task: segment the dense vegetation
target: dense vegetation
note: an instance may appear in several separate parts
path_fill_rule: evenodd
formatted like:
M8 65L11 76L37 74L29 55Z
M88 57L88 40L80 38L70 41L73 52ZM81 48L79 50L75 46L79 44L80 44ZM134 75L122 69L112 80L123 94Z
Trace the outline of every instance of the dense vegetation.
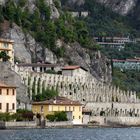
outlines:
M86 19L85 17L84 20L89 28L91 35L96 36L126 36L130 35L135 36L138 32L133 28L131 26L129 19L116 13L111 11L111 9L107 8L103 5L102 5L94 0L86 0L84 5L79 6L77 5L72 5L72 3L69 4L67 1L69 0L61 0L62 2L63 8L67 10L67 9L73 11L89 11L89 15Z
M42 101L50 99L55 97L58 96L58 91L53 89L43 89L42 93L39 93L36 95L33 94L33 98L32 96L33 101Z
M130 12L128 16L129 20L130 23L132 27L139 31L140 29L140 1L138 0L134 10Z
M38 42L42 43L44 47L46 47L50 49L55 53L56 53L58 57L63 57L64 53L64 49L58 48L57 49L56 42L58 38L63 40L64 42L69 43L77 41L78 42L84 47L97 49L95 44L92 40L89 34L89 32L85 22L81 20L73 18L68 12L62 12L61 9L60 10L60 18L58 19L52 20L51 17L51 13L50 8L45 2L45 0L37 0L35 4L36 8L35 8L34 12L30 12L29 8L26 6L27 0L21 0L16 3L12 0L9 0L4 7L0 7L0 12L1 10L0 16L0 20L1 22L5 19L10 21L12 27L12 23L14 22L21 27L26 32L30 33ZM56 6L61 8L60 7L58 2L55 2Z
M14 120L19 121L32 121L33 119L33 117L34 113L33 115L32 111L20 109L19 110L18 108L17 113L13 114L7 113L0 113L0 121L16 121Z
M10 58L9 54L8 56L7 53L5 51L1 51L0 54L0 60L1 58L3 62L5 62L9 60Z
M131 70L123 71L122 71L119 69L114 68L113 73L113 84L119 87L124 90L128 90L135 91L140 95L140 72L138 71Z
M46 116L47 120L49 120L51 122L57 121L55 122L63 121L67 121L68 119L67 120L67 116L66 112L62 112L64 111L60 112L56 112L53 114L49 114Z
M15 23L22 28L24 32L30 33L38 42L42 43L43 47L46 47L52 50L59 57L63 57L65 52L65 48L58 48L56 45L56 39L60 39L67 43L71 43L76 41L80 43L83 47L91 49L99 49L99 46L95 44L92 40L92 36L126 36L135 37L140 35L138 31L136 31L140 29L139 22L140 17L135 17L129 14L129 18L125 17L113 12L108 8L106 8L102 5L98 3L93 0L85 0L85 5L80 6L69 4L67 4L67 0L61 0L62 4L62 10L58 0L55 0L55 5L59 10L60 14L60 18L52 20L51 15L50 7L45 4L45 0L36 0L35 7L36 5L35 11L31 13L27 5L26 6L28 0L19 0L16 4L13 0L9 0L4 7L0 6L0 22L6 19L6 20L10 21L12 27L12 23ZM112 48L103 48L102 51L108 58L124 59L129 58L134 58L135 56L140 57L140 44L127 44L124 50L120 50ZM130 72L125 71L123 73L115 69L114 71L113 83L122 88L126 87L126 88L130 87L130 89L138 91L137 84L132 84L131 80L137 83L140 81L136 79L139 77L137 76L135 81L135 76ZM57 95L55 91L50 91L46 90L48 91L44 91L37 96L33 95L33 99L37 101L41 100L48 99L53 96L51 94ZM85 18L82 17L78 18L73 18L68 11L89 11L89 17ZM139 11L139 5L137 5L134 15L138 15ZM136 22L132 22L134 18L136 18Z
M114 59L124 59L131 58L140 57L140 45L139 43L133 44L135 43L129 43L131 44L126 44L125 48L123 49L114 48L108 47L102 48L101 50L107 57L111 59L111 58Z

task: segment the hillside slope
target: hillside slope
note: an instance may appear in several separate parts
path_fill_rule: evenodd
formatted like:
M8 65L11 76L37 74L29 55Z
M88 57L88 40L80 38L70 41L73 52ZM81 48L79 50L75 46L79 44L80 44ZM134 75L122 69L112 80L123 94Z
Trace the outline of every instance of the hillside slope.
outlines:
M72 17L67 11L63 11L59 3L48 0L22 0L18 1L10 0L1 7L0 6L1 14L0 18L1 24L1 36L5 38L12 38L15 42L14 49L15 47L15 61L21 63L41 62L50 63L58 63L62 65L66 65L70 64L77 65L81 65L89 70L98 80L102 80L106 82L111 82L111 69L109 60L103 55L98 52L98 46L93 42L86 25L83 20L76 19ZM58 17L54 16L56 12L52 14L52 4L55 10L57 6L57 12L59 11ZM61 43L57 43L59 39ZM69 52L71 51L72 55Z

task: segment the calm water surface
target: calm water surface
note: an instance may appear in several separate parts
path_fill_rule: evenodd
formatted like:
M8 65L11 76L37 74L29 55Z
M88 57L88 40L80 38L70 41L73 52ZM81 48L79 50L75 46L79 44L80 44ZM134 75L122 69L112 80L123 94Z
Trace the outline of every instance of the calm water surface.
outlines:
M92 129L77 128L73 129L33 129L15 130L0 130L0 140L140 140L140 128L122 128L124 129L116 128L96 128Z

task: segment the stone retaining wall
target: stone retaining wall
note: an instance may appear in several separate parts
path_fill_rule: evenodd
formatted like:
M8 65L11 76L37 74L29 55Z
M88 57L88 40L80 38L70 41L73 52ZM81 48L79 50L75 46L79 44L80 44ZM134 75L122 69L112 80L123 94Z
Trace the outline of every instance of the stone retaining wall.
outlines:
M63 126L67 126L65 127L69 126L72 126L73 125L72 122L66 121L62 122L46 122L45 126L48 127L52 127Z
M29 121L31 122L28 121L26 122L5 122L5 126L6 128L15 127L36 127L37 125L35 121Z
M106 117L94 116L90 118L90 123L91 121L93 125L97 125L95 124L102 125L108 125L115 126L119 125L130 126L140 126L140 117Z

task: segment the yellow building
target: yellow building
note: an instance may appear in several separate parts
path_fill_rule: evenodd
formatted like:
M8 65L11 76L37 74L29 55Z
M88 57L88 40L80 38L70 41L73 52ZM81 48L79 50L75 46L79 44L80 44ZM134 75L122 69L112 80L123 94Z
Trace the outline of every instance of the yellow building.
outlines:
M68 120L73 122L73 124L82 124L82 104L77 101L73 101L68 99L64 97L56 97L56 99L53 99L40 102L33 102L32 105L32 110L34 114L38 113L44 116L45 117L47 116L45 115L51 114L55 112L62 111L66 112Z
M0 38L0 52L3 51L5 51L6 52L9 57L10 55L10 60L9 60L13 65L14 63L14 50L13 46L14 42L13 40L5 39Z
M16 87L7 85L0 82L0 112L4 113L7 112L12 113L16 113Z

